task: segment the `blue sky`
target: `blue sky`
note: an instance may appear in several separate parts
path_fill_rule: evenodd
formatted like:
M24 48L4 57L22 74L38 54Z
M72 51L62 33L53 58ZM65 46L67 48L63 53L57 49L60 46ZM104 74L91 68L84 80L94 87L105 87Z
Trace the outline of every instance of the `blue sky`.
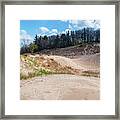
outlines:
M46 35L50 36L51 35L55 35L59 34L64 33L69 30L69 31L74 30L83 29L81 28L87 27L91 27L95 29L101 28L100 27L100 21L98 20L20 20L20 38L21 42L25 41L28 44L34 40L35 35L36 33L39 37L40 35L42 36Z

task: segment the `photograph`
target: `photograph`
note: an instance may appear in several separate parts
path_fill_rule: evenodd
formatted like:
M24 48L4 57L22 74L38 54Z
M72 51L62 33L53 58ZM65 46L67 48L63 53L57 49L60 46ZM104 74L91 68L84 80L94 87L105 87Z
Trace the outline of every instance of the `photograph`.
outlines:
M20 20L20 99L23 100L100 100L100 20Z

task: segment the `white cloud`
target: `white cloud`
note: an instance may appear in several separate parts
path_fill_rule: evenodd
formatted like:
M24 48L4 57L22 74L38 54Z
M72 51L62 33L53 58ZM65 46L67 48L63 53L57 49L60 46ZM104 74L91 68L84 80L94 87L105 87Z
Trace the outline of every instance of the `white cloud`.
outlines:
M50 35L57 35L59 33L57 29L52 29L49 34Z
M40 27L39 30L39 34L38 35L40 36L49 35L47 36L56 35L59 33L57 29L54 29L50 30L46 27Z
M20 34L25 34L28 33L24 30L20 30Z
M86 27L87 26L97 29L95 28L100 28L100 21L98 20L91 20L84 22L86 23Z
M51 32L58 33L58 30L56 29L52 29Z
M28 34L27 31L23 30L20 30L20 40L21 44L28 44L33 41L33 37L32 39L31 35Z
M39 30L39 34L37 35L42 36L49 34L48 33L50 32L48 28L44 27L40 27Z
M33 38L24 30L20 30L20 40L24 40L22 39L27 40L31 40Z
M45 27L41 27L39 28L40 32L44 33L49 32L49 29Z
M72 30L79 29L81 29L85 27L86 28L87 27L91 27L95 29L101 28L100 27L100 21L98 20L62 20L60 21L68 22L69 23L68 27Z

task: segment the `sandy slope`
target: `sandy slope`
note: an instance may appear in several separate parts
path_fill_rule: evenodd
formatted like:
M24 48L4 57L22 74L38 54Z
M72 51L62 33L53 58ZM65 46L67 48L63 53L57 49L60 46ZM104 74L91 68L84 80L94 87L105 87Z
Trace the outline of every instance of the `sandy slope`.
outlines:
M21 99L24 100L60 100L95 100L99 99L99 78L89 77L78 76L74 75L62 74L57 74L55 75L51 75L40 77L33 78L32 80L21 80Z
M100 55L101 54L97 53L93 55L82 55L78 56L75 58L71 59L66 57L53 55L48 56L48 57L53 59L57 62L63 66L70 66L72 68L82 70L91 70L96 71L97 70L98 72L100 65Z
M21 80L20 83L21 86L20 97L23 100L68 100L98 100L100 96L100 91L99 93L100 85L100 78L98 77L81 76L77 74L72 75L68 74L56 74L52 75L48 75L46 76L33 78L29 80ZM89 50L88 54L84 54L84 55L81 53L86 53L82 51L80 54L80 48L76 47L77 48L70 47L69 49L67 48L66 50L66 48L54 51L53 50L54 54L48 54L50 51L45 54L46 53L39 54L45 59L43 62L47 60L52 58L60 67L61 69L62 67L60 66L67 66L77 70L81 72L82 71L89 71L98 72L99 74L100 68L100 54L98 53L93 53L93 48L91 47L92 50L90 51L86 46L84 51L86 51L87 48ZM76 55L72 55L72 51L74 54ZM35 55L38 57L39 57L39 55Z

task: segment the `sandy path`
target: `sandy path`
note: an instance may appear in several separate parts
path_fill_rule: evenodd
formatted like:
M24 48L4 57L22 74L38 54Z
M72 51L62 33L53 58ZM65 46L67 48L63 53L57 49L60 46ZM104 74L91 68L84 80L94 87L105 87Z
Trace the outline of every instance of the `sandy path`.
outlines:
M80 76L64 74L54 74L56 75L51 75L40 77L33 78L32 80L21 80L20 83L21 89L20 93L21 92L20 96L22 100L95 100L99 99L99 94L100 96L99 89L99 78L91 77Z

